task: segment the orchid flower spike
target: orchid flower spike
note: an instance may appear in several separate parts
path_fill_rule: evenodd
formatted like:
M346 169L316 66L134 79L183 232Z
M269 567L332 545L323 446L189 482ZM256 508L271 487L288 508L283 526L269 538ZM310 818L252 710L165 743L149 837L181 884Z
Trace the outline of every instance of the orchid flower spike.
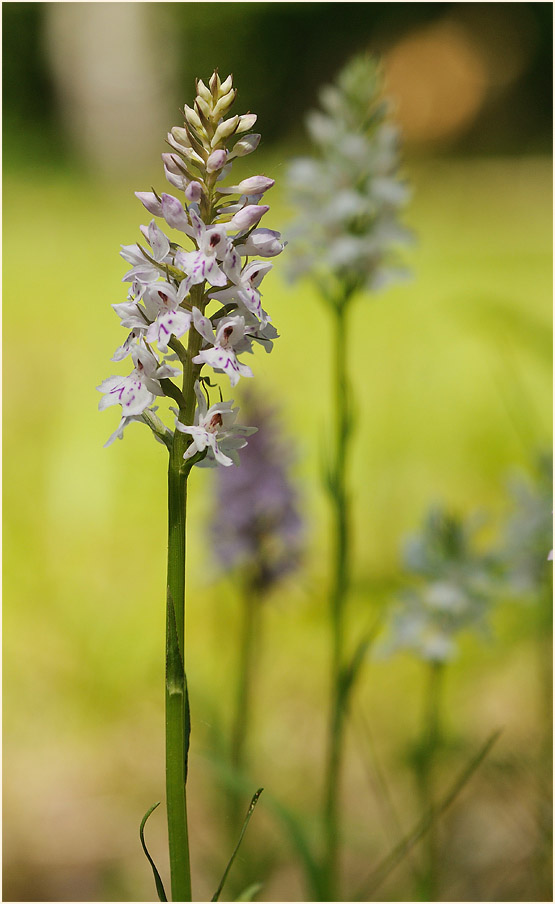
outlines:
M136 191L136 196L150 216L137 243L122 246L121 255L129 266L122 279L128 286L127 298L112 305L128 335L115 352L112 360L119 362L131 357L133 369L129 376L111 376L97 387L102 394L99 409L121 404L121 421L108 443L122 437L125 426L133 420L148 424L157 440L171 447L175 434L190 436L182 457L188 461L201 452L206 453L198 465L238 463L237 450L244 446L252 430L234 425L236 410L222 400L209 406L200 388L203 367L208 367L235 386L241 377L253 378L253 371L240 357L260 343L268 353L279 334L262 306L260 284L274 265L263 259L278 257L285 246L278 231L258 225L271 208L259 202L274 185L272 177L257 174L234 180L231 175L234 160L255 152L261 136L251 131L257 119L254 114L232 115L230 111L237 96L230 76L222 81L216 72L207 82L196 81L197 93L192 106L184 105L184 124L172 128L167 137L169 148L162 155L165 175L171 187L168 192L151 190ZM154 413L153 400L167 397L178 403L175 432Z

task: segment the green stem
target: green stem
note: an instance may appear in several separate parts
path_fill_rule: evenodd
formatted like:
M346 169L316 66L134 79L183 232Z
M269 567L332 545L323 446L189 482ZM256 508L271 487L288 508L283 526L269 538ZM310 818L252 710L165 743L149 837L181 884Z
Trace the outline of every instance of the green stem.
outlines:
M323 873L327 892L327 900L339 900L338 888L339 880L339 809L345 709L347 702L343 687L345 615L345 606L349 588L349 532L350 510L347 486L347 471L350 431L349 387L346 366L346 354L348 294L335 305L334 390L334 460L331 467L330 482L334 541L332 591L330 597L330 621L332 633L331 682L331 708L328 733L328 746L324 794L324 820L325 842Z
M419 765L417 773L421 801L422 813L432 812L435 805L436 765L437 756L442 741L441 734L441 694L444 670L443 663L430 663L428 673L428 683L425 702ZM439 883L438 866L438 841L436 820L433 820L426 838L425 863L420 885L420 900L429 901L437 901Z
M172 901L192 901L186 797L186 789L190 728L190 717L185 666L185 570L187 481L194 459L184 463L183 457L192 438L176 429L171 446L168 474L168 554L166 644L166 793ZM179 403L179 422L188 425L193 424L196 401L194 387L202 366L192 362L201 349L202 337L195 329L189 329L187 352L180 343L172 341L172 347L176 350L183 365L182 393L171 381L162 381L164 392ZM212 217L212 197L216 174L207 177L208 199L203 202L201 213L205 223L210 224ZM203 283L193 287L190 293L191 306L197 306L203 314L206 301Z
M169 520L168 543L168 589L166 643L166 792L172 897L173 901L192 901L186 801L186 788L190 725L189 706L185 668L185 574L187 482L191 463L184 463L183 456L191 440L188 435L176 430L173 438L168 471L168 504ZM188 347L183 369L183 391L180 404L179 419L183 424L192 424L196 404L194 385L202 366L191 363L200 349L202 338L195 330L190 329ZM202 312L205 306L203 285L194 287L190 295Z
M187 436L176 430L171 450L168 473L168 556L167 589L166 664L166 789L169 847L172 896L173 901L192 901L186 801L186 786L190 723L184 660L185 640L185 562L187 475L183 469L183 454L189 441Z
M244 596L242 610L243 621L242 626L237 688L235 717L232 732L231 756L232 764L236 772L241 772L245 768L246 750L251 720L254 660L258 630L258 612L261 602L252 583L247 581L244 588Z
M541 732L540 738L537 777L537 821L538 841L535 847L534 867L535 891L538 900L549 897L552 881L552 866L553 836L552 829L553 795L552 781L553 773L552 749L553 741L553 609L552 581L545 579L540 589L539 614L537 629L537 655Z

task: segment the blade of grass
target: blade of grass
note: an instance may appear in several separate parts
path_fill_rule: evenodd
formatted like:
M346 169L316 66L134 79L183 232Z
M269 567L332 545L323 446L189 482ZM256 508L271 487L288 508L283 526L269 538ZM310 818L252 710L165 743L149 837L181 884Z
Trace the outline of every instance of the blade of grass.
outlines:
M309 889L309 899L314 901L321 900L324 893L320 868L307 835L306 821L298 813L275 798L268 790L265 795L265 806L283 826L285 836L301 862L307 885ZM248 780L231 769L228 763L218 756L204 754L207 760L225 786L235 792L239 791L246 792L248 788Z
M249 806L239 837L238 841L228 863L218 887L214 895L211 900L213 902L218 901L229 872L237 854L241 844L249 822L263 789L264 788L259 788L253 796Z
M353 720L361 758L369 782L384 817L384 821L389 827L390 843L396 844L403 836L404 832L402 824L394 802L392 793L382 765L379 759L373 735L367 720L360 707Z
M435 822L451 805L489 753L491 749L501 734L501 730L497 730L489 738L463 770L439 804L429 810L417 823L413 830L404 837L369 875L366 881L354 898L357 901L368 901L389 875L393 871L409 852L426 834Z
M153 873L159 901L163 902L167 902L167 898L161 877L151 856L147 848L144 836L144 830L146 822L155 809L160 805L160 801L151 806L145 814L141 822L139 831L141 844L144 852L151 866Z
M244 890L236 899L237 902L252 902L263 887L262 883L253 883Z

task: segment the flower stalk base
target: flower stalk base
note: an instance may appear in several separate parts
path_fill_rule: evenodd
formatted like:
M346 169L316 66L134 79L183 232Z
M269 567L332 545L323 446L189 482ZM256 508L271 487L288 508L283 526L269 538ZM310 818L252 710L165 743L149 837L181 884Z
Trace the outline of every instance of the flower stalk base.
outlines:
M176 432L170 453L168 476L168 554L166 648L166 792L172 901L192 901L186 799L186 787L190 726L189 706L184 661L185 626L184 622L187 477L189 469L184 470L183 455L188 441L184 435Z

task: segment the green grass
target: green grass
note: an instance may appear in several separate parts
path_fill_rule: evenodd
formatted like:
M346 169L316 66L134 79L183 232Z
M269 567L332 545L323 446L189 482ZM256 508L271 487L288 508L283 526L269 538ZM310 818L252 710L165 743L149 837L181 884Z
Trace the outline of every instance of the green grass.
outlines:
M156 169L139 184L103 185L74 173L47 169L6 172L4 188L4 474L5 552L4 643L7 794L5 824L7 872L15 900L29 888L53 901L58 894L150 897L150 878L136 838L140 816L163 792L162 723L165 554L165 452L143 429L131 425L123 443L101 448L118 421L116 411L98 414L95 386L109 373L125 371L108 360L124 334L109 304L125 299L118 245L135 241L144 212L131 191L163 183ZM550 443L551 163L537 159L421 163L409 172L415 193L406 219L417 237L408 256L414 278L375 297L359 297L351 313L350 367L357 398L357 428L352 480L355 524L355 619L375 604L375 588L396 580L399 542L433 499L444 499L463 511L484 507L500 518L506 504L504 479L509 468L528 465L536 449ZM317 469L328 440L330 324L310 285L289 286L284 278L285 261L265 281L265 303L282 335L271 356L257 352L256 384L282 405L287 429L301 452L297 472L311 533L305 568L267 610L264 669L259 692L257 768L252 780L310 811L316 804L322 759L327 642L324 613L327 578L327 522ZM187 657L193 708L192 815L200 827L192 845L200 891L210 892L219 868L217 796L201 756L226 724L237 615L231 590L215 578L204 525L212 504L212 474L198 471L191 481ZM526 636L513 651L535 612L523 609L516 623L501 620L497 645L469 641L453 670L450 687L458 708L451 718L481 737L499 711L508 726L506 743L521 742L525 728L535 731L533 650ZM390 768L417 723L419 670L406 658L370 667L360 697L373 713ZM281 847L282 878L262 894L295 895L301 887L287 848ZM358 772L353 766L345 794L354 795L351 840L358 850L365 811L356 801ZM288 208L276 187L267 226L286 230ZM153 850L163 851L163 829L152 818ZM261 158L260 170L280 177L284 170ZM31 791L25 782L28 770L36 777ZM405 713L401 722L391 716L400 705ZM90 874L90 886L76 880Z

